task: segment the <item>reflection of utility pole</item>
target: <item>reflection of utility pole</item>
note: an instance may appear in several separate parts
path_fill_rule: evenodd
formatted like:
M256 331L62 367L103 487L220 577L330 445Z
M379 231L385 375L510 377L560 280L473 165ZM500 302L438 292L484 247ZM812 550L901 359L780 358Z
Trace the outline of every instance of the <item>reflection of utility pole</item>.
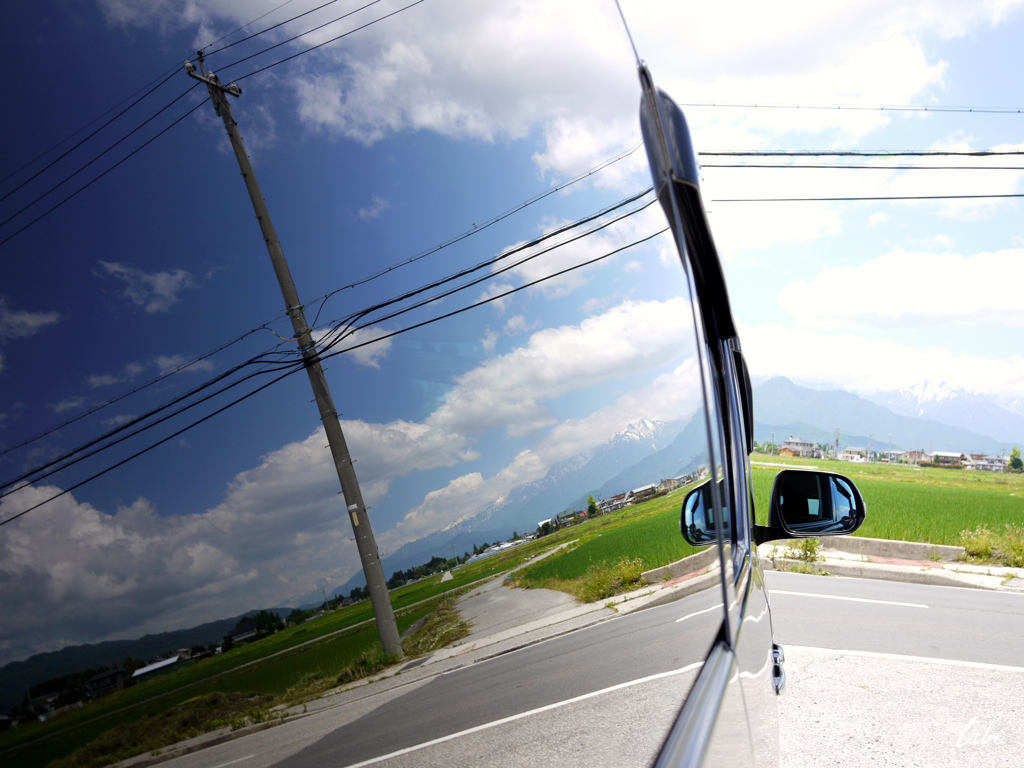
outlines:
M205 66L203 55L200 51L197 56L204 75L197 74L189 61L185 64L189 76L206 84L216 113L222 118L245 183L284 298L286 310L313 390L341 486L355 537L383 649L386 654L400 658L404 655L377 548L357 479L335 406L320 363L319 356L278 237L227 99L227 93L237 98L242 91L233 83L226 87Z
M324 601L325 609L329 607L325 589L322 585L321 589L324 596Z

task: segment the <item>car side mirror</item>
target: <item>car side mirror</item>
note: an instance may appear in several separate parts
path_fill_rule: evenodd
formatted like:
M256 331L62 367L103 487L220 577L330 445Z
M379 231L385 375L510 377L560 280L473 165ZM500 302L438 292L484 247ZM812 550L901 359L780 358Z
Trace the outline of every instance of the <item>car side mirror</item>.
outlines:
M684 499L681 512L680 525L682 535L689 544L702 547L714 544L718 539L715 521L713 504L711 496L711 481L709 480L688 492ZM726 518L724 536L729 536L727 511L723 508Z
M828 472L800 470L782 470L777 474L772 488L768 526L772 534L768 538L795 538L833 536L850 534L859 528L866 516L866 508L862 495L851 480L841 475Z

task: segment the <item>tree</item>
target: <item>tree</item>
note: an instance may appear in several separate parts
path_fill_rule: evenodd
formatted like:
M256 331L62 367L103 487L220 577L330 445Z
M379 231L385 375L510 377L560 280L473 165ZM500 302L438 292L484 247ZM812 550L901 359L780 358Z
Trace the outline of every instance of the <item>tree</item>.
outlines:
M1024 470L1024 461L1022 461L1021 452L1015 445L1011 451L1010 456L1009 468L1014 471L1020 471Z
M589 516L595 516L598 512L598 507L596 502L593 496L589 495L587 500L588 504L587 508L587 512Z

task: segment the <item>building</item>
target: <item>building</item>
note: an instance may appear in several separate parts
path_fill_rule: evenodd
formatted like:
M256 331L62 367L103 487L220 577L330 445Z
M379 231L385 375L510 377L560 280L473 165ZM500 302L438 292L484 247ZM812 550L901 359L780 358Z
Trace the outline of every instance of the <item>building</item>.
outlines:
M235 643L250 639L256 636L258 631L255 623L251 623L243 626L229 632L226 637L233 643Z
M85 685L90 697L95 697L116 689L124 687L125 679L125 673L123 669L114 669L98 674L86 681Z
M862 447L847 447L842 452L839 457L841 461L864 462L868 460L868 456L867 449Z
M963 466L967 457L963 454L954 452L935 451L929 454L930 460L935 464L943 466Z
M653 496L657 491L657 486L654 484L649 484L630 491L626 494L626 504L635 503L644 500Z
M1009 460L1006 456L985 455L971 454L969 458L971 467L982 471L1005 472L1008 466Z
M168 671L179 662L179 657L175 655L165 659L159 660L142 668L135 670L132 677L135 681L154 673Z
M627 493L623 493L601 500L598 504L599 513L604 514L621 509L626 503Z
M803 457L814 457L816 446L799 438L795 438L791 436L788 440L784 441L779 451L779 455L783 455ZM790 453L783 453L783 451L790 451Z

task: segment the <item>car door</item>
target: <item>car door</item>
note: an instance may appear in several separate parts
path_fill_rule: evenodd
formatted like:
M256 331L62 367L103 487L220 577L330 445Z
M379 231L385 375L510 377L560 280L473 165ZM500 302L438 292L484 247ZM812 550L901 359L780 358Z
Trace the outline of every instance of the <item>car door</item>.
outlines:
M693 315L702 393L709 468L706 519L713 520L714 544L719 550L722 598L719 631L696 683L655 764L659 766L755 765L755 741L744 700L745 678L753 690L760 682L763 660L770 657L771 629L763 583L751 542L753 505L750 490L748 447L752 429L749 382L729 304L726 286L700 196L699 171L684 115L666 93L656 90L649 72L641 65L641 126L658 198L670 224L689 289L689 302ZM777 749L760 754L770 766ZM765 738L758 723L757 742L762 748Z

